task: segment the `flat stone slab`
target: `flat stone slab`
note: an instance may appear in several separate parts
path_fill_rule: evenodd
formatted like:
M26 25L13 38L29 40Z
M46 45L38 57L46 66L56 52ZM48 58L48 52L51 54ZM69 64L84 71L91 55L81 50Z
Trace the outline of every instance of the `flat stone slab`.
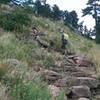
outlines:
M71 90L68 95L70 95L70 98L78 98L85 97L90 98L91 96L91 92L89 87L87 86L73 86L69 89Z
M85 98L80 98L77 100L89 100L91 99Z
M96 78L84 77L66 77L62 79L60 79L53 84L59 87L68 87L77 86L84 85L89 87L90 88L97 88L100 83L99 80L95 79Z

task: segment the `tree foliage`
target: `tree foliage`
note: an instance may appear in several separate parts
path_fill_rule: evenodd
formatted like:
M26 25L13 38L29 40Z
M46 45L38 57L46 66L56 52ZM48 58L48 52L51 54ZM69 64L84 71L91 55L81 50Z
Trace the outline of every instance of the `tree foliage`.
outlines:
M55 4L52 8L48 3L47 5L46 0L34 0L36 1L32 0L4 0L0 1L0 3L6 3L4 4L10 3L15 5L19 5L17 6L18 8L20 4L20 8L21 6L23 10L24 7L24 11L29 14L33 14L32 13L37 16L41 16L53 19L54 20L63 20L66 26L67 25L68 25L74 28L78 28L78 17L76 12L74 11L68 12L67 10L65 11L60 10L58 6ZM12 23L11 25L13 26ZM5 17L6 19L6 16Z
M21 3L22 2L24 1L22 0L0 0L0 4L6 4L11 3L17 5Z
M100 44L100 17L98 17L98 21L96 27L96 42Z
M92 16L95 20L95 24L96 26L95 25L96 31L96 42L99 43L100 39L100 38L98 38L100 34L99 26L100 26L99 22L100 8L100 0L88 0L87 5L87 7L81 11L83 11L83 16L89 15L93 15Z
M12 1L13 0L0 0L0 4L6 4Z
M58 6L56 5L54 5L53 8L52 15L53 13L53 18L57 20L59 20L61 17L61 12Z
M9 31L14 31L23 32L24 28L24 26L28 26L29 25L31 21L29 16L26 12L25 14L25 11L20 8L16 8L16 9L12 11L9 13L3 13L5 12L0 13L0 27L1 27L6 30Z
M72 12L65 12L65 18L64 22L65 20L65 25L71 24L70 25L72 26L70 27L78 28L78 17L76 12L74 11L70 11Z

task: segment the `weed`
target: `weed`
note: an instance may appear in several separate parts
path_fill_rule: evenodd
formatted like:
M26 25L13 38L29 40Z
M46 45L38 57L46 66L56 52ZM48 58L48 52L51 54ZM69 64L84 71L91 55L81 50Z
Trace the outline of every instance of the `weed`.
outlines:
M54 65L55 63L54 59L51 54L47 54L49 55L45 56L45 58L43 62L44 66L47 68L48 68Z

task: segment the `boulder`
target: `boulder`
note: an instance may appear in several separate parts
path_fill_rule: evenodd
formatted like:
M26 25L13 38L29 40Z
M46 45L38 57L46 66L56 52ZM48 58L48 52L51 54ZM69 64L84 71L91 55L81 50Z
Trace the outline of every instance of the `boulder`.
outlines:
M96 78L84 77L75 77L77 78L73 79L72 84L75 86L76 85L85 85L91 88L95 88L98 87L99 83L100 84L99 80L95 79ZM74 84L75 84L75 85L74 85Z
M69 87L83 85L88 86L90 88L97 88L100 83L99 80L95 79L96 78L84 77L66 77L62 79L60 79L54 83L56 86L63 87Z
M95 98L95 100L100 100L100 95L96 95Z
M65 78L61 79L60 79L55 82L54 85L58 87L66 87L67 86L66 83L67 79Z
M89 97L90 99L91 95L90 88L87 86L73 86L69 89L71 90L69 94L67 95L71 97L71 98L75 98L86 97L88 98Z
M75 72L71 73L72 76L79 77L92 77L92 75L88 73L81 71L79 72Z
M72 66L68 65L70 66L65 66L64 69L65 72L78 72L79 71L78 68L74 67L76 66Z
M44 70L43 72L43 76L44 80L46 80L50 83L51 83L57 80L62 78L62 75L54 71L50 70Z
M83 56L78 56L74 58L75 63L79 66L81 66L88 67L93 66L93 62L92 62L85 57Z
M80 98L77 100L89 100L91 99L85 98Z
M52 100L59 100L57 99L61 93L61 88L57 87L53 85L49 85L48 88L50 91L52 95ZM68 100L67 99L65 95L64 93L64 100Z
M54 99L55 98L58 96L59 96L60 92L60 88L53 85L49 85L48 88L50 91Z

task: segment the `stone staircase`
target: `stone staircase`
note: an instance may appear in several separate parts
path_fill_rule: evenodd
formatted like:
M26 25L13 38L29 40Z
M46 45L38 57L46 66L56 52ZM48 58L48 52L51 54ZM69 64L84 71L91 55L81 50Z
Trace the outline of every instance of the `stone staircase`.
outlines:
M93 65L92 67L92 62L89 61L84 58L84 61L88 62L88 64L83 64L86 62L82 62L79 64L74 62L73 59L71 59L69 60L68 58L63 60L65 61L61 63L61 64L50 67L46 73L44 71L45 80L49 83L47 84L52 85L59 88L63 88L65 91L65 95L67 96L67 100L92 100L92 97L96 95L96 93L97 91L99 96L100 94L100 82L96 75L95 67ZM100 99L96 99L99 100L100 100Z

